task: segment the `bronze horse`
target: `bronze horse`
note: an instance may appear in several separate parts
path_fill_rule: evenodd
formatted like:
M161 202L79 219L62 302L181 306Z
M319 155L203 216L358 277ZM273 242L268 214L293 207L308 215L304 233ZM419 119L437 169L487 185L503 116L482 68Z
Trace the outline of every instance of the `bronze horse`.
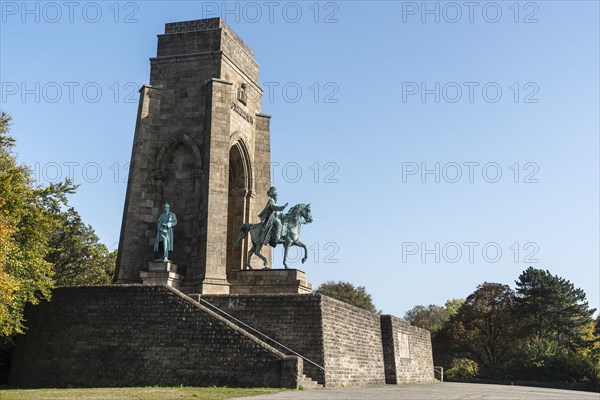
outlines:
M269 246L274 247L278 244L284 244L284 256L283 265L287 270L287 256L289 247L293 246L297 246L304 249L304 257L301 259L303 264L307 258L307 248L300 240L301 225L310 223L313 221L309 202L309 204L298 204L293 207L281 218L282 226L282 243L275 243L272 236L269 241ZM261 253L263 244L257 239L261 237L263 223L249 224L243 224L233 245L234 248L239 245L250 231L252 246L248 253L247 261L245 267L248 269L253 269L250 262L252 255L256 255L263 261L265 270L269 267L267 260Z

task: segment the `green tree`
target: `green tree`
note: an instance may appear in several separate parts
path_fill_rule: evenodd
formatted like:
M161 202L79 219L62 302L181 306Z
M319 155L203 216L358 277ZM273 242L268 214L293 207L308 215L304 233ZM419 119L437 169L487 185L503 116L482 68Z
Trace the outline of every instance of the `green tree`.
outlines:
M6 272L4 265L8 254L14 251L14 244L11 240L11 235L14 230L10 225L8 218L4 215L0 215L0 327L4 326L5 323L10 320L12 316L11 314L19 287L17 280L15 279ZM2 205L0 203L0 209L3 209Z
M0 116L0 215L2 224L0 243L1 250L0 285L3 289L0 298L0 336L8 336L23 332L23 308L26 303L36 304L42 299L49 299L53 283L52 278L53 272L51 263L45 259L53 229L57 226L57 215L66 203L66 195L74 192L75 188L69 181L42 187L35 184L29 170L23 166L19 166L12 151L15 141L9 135L10 117L3 112Z
M533 380L568 381L597 382L600 378L600 358L597 351L598 341L592 316L595 310L589 308L584 291L575 287L570 281L544 270L530 267L521 274L516 282L516 315L520 322L522 329L521 335L522 339L521 344L513 360L511 369L514 376L520 379Z
M593 332L594 342L591 348L589 356L592 367L595 371L595 382L600 382L600 314L596 319L594 323L594 328Z
M573 350L567 347L558 345L556 340L532 336L527 338L519 348L512 361L511 370L513 377L524 380L565 382L598 382L600 374L598 360L590 349Z
M467 358L456 358L451 361L449 368L445 369L444 375L450 378L467 379L473 379L478 377L479 371L479 365L474 361Z
M58 224L50 241L51 250L45 259L53 265L55 285L60 286L68 286L92 284L107 284L111 282L115 271L116 251L109 251L107 247L100 242L92 227L84 223L79 215L72 207L58 215Z
M340 282L329 281L319 286L314 293L322 294L345 302L360 308L373 312L378 312L374 304L373 303L371 295L367 293L365 287L361 286L354 286L352 283L339 281Z
M447 301L443 307L435 305L424 306L419 305L406 312L404 318L413 325L430 331L432 344L433 356L435 365L441 365L445 367L454 367L455 376L465 376L473 373L478 369L467 368L468 372L464 372L461 368L466 365L471 365L461 361L457 363L449 349L450 342L443 330L450 318L456 314L465 300L463 299L452 299Z
M518 339L518 322L515 318L515 296L513 291L509 286L496 283L489 283L485 282L476 289L466 300L455 315L451 318L441 333L440 338L444 338L450 347L450 359L458 359L465 358L475 361L478 365L480 377L499 378L503 376L507 364L511 359L515 351L515 344Z
M413 325L428 330L433 333L438 332L449 320L451 316L457 313L460 306L464 303L464 299L451 299L446 302L444 307L432 304L427 306L417 305L405 313L404 318Z
M447 310L443 307L433 304L427 305L429 306L417 305L405 313L404 318L413 325L428 330L433 333L439 331L448 320L449 316Z
M590 345L583 339L586 335L586 331L592 319L595 309L590 309L583 290L575 287L570 281L540 269L530 267L521 274L516 282L516 299L518 316L524 322L525 335L532 335L539 339L548 339L556 341L558 347L567 346L572 349L586 347Z
M505 285L488 283L478 286L462 305L456 301L448 301L445 306L446 311L457 310L439 330L439 315L441 307L422 307L413 309L408 315L413 322L432 329L432 342L435 364L444 366L449 376L466 378L476 376L481 378L592 382L600 382L600 318L591 319L595 310L589 308L585 293L566 279L554 276L550 272L530 267L520 275L514 291Z
M450 317L458 313L458 311L465 301L465 299L451 299L447 301L446 302L444 306L448 313Z

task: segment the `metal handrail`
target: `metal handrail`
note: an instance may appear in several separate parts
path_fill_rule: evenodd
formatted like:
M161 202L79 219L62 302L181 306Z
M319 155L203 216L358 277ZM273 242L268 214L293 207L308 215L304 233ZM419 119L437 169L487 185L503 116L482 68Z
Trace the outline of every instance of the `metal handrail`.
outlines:
M199 300L200 300L230 318L247 328L260 335L268 339L283 348L306 361L312 364L320 369L324 371L324 367L321 366L279 342L274 339L243 322L214 305L204 299L199 296Z
M434 366L434 375L437 372L439 374L440 378L440 382L443 382L444 377L443 368L442 366Z

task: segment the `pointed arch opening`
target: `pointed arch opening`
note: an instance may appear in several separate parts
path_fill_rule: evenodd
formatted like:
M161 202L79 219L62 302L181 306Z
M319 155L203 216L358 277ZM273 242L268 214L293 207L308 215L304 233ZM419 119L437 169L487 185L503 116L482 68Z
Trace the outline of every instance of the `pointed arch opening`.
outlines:
M184 275L186 280L192 278L199 273L197 263L198 254L193 253L198 244L199 221L194 216L199 214L201 194L201 184L202 168L200 148L187 134L180 133L175 135L161 147L156 157L154 164L153 176L155 187L153 202L153 220L159 217L164 202L169 202L172 211L176 213L178 222L174 232L174 248L169 257L178 265L178 273ZM156 229L153 225L152 232Z
M231 246L235 239L242 224L249 222L250 201L252 193L252 170L248 151L243 141L239 138L231 147L229 153L228 200L227 235L227 254L226 261L228 278L230 278L232 270L237 270L242 269L246 261L249 248L249 238L243 241L241 245L235 248Z

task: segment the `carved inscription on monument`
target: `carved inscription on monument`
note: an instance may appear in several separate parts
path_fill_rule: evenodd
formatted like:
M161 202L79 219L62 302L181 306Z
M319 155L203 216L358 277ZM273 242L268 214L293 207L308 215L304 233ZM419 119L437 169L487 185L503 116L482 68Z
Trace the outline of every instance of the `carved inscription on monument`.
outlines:
M251 124L253 124L253 118L248 113L244 111L242 107L237 104L233 103L231 103L231 109L232 109L240 116Z
M396 350L396 358L411 358L410 356L409 337L407 333L398 331L396 333L397 336L396 341L398 347Z

